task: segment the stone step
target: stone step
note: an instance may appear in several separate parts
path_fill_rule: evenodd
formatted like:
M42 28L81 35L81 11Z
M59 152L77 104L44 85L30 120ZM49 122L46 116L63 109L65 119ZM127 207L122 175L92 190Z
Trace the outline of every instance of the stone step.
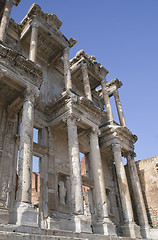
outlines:
M57 230L46 230L38 228L32 227L19 226L19 227L12 225L0 225L0 240L141 240L139 239L135 239L124 237L110 236L106 236L98 234L82 233L77 233L69 231Z
M56 236L40 235L21 233L5 232L0 232L0 240L88 240L88 238L77 238L62 236Z
M0 232L17 233L22 234L28 234L36 236L37 235L43 236L58 237L59 240L62 237L66 237L66 239L70 238L71 239L82 239L87 240L85 239L96 240L116 240L120 239L116 236L106 236L99 234L81 233L74 232L70 231L62 230L47 230L33 227L21 226L11 225L7 224L9 225L0 225Z
M98 240L98 235L89 234L91 235L87 238L87 237L82 238L80 237L75 238L77 237L60 236L59 236L41 235L25 233L6 232L5 232L0 232L0 240L89 240L93 239L94 240ZM107 236L102 236L102 239L107 240L105 239L112 240L113 240L113 237ZM119 240L133 240L132 238L120 237ZM143 240L142 238L141 240Z

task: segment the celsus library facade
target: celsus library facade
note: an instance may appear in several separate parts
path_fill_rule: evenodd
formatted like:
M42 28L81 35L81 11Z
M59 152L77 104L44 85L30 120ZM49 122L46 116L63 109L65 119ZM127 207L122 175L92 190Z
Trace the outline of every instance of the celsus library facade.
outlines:
M19 24L9 17L14 4L18 7L20 0L0 0L0 7L0 239L35 240L44 239L99 239L158 239L158 232L156 228L151 226L135 160L134 145L138 138L127 127L120 99L119 92L122 82L116 78L107 83L106 78L108 70L98 62L94 56L89 56L82 50L76 53L75 58L69 59L69 51L76 44L76 40L72 38L68 40L60 30L62 23L55 14L44 13L38 4L32 4L27 14ZM114 121L113 112L110 101L111 96L115 101L118 115L119 123ZM32 169L33 159L37 160L39 167L39 174L33 174ZM124 166L123 158L127 158L127 167ZM33 189L37 190L39 196L33 195ZM34 141L33 131L36 136L36 141ZM156 222L154 226L158 226Z

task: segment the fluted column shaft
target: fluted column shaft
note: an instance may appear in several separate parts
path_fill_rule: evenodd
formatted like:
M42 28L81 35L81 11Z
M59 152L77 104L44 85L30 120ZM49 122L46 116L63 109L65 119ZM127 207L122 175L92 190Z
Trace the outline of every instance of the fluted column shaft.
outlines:
M6 38L7 32L9 21L11 11L14 4L14 1L12 0L7 0L5 6L3 14L1 21L0 30L0 40L5 42Z
M38 27L37 23L33 23L32 26L31 38L30 45L29 60L34 61L32 62L36 62L37 58L37 52L38 36Z
M22 118L21 130L20 141L19 153L18 172L18 184L17 201L20 202L31 203L32 180L32 162L33 142L33 132L34 112L34 94L31 92L27 92L25 96L25 101L24 99Z
M102 87L102 90L104 101L105 106L107 115L107 121L109 122L113 122L113 120L114 120L111 106L109 96L107 90L106 84L106 80L104 78L101 83Z
M64 69L64 74L65 86L66 90L72 89L71 73L70 70L69 54L69 52L70 48L68 47L66 47L63 52Z
M108 209L106 196L104 178L103 171L100 153L98 138L98 134L96 130L92 130L90 133L90 165L94 182L94 192L93 190L95 206L97 218L99 220L106 218L108 218Z
M80 165L79 148L77 130L77 126L76 119L71 117L67 119L68 137L69 158L70 164L70 171L71 191L71 201L72 213L77 214L83 214L83 201L82 186L81 169Z
M145 206L143 197L140 183L134 158L134 153L131 153L129 152L126 157L127 159L127 164L129 173L130 181L131 179L131 184L133 192L134 199L137 215L139 223L139 225L143 227L143 229L141 229L142 235L144 237L149 237L149 228L147 215Z
M126 127L126 124L124 116L123 111L120 100L118 90L117 88L113 93L115 100L117 110L119 118L120 124L122 126Z
M88 74L87 65L86 63L82 63L81 66L82 74L83 78L84 90L86 98L92 101L91 88L90 86Z
M120 144L113 144L112 147L112 149L114 157L115 164L117 176L119 188L121 201L122 205L124 220L125 223L128 223L133 222L133 213L131 201L129 189L126 175L124 165L122 159L121 151L121 147Z

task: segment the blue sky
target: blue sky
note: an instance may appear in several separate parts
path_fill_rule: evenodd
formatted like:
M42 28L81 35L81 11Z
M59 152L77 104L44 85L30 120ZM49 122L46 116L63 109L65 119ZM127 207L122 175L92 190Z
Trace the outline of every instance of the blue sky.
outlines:
M138 136L138 140L135 146L135 150L137 154L136 160L142 159L158 155L158 112L157 108L158 102L158 79L157 81L158 62L158 0L88 0L84 1L62 0L55 1L51 0L21 0L19 6L13 8L11 16L15 21L19 22L26 14L31 4L35 2L39 4L44 12L53 13L63 22L61 30L67 38L74 37L78 41L71 51L71 58L78 51L83 48L88 55L94 55L98 61L109 71L107 78L108 81L116 77L124 83L120 91L120 97L127 125L132 132Z

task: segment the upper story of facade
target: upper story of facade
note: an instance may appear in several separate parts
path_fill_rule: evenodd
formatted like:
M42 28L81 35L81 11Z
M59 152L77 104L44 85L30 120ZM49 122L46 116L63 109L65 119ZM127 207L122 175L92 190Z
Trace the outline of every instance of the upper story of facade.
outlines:
M36 97L36 109L43 112L51 122L55 121L65 110L62 106L66 103L69 107L73 105L74 101L76 105L72 108L75 114L82 115L90 121L96 126L100 126L100 129L107 134L109 130L105 126L115 126L114 131L116 132L116 127L121 127L122 137L125 133L127 141L132 139L132 145L136 140L136 136L131 134L131 132L127 129L122 107L120 102L118 89L122 86L122 82L116 78L107 83L106 78L108 70L95 60L97 59L93 56L89 56L82 50L78 51L75 57L69 60L69 51L77 42L74 38L67 39L60 30L62 23L55 14L44 13L38 4L33 4L24 18L19 24L9 17L13 5L18 5L20 1L6 0L1 2L1 8L0 17L1 21L0 32L0 53L1 59L0 61L1 73L0 91L4 93L1 96L1 102L11 108L16 112L22 106L23 98L23 94L28 88L34 90ZM114 97L118 115L119 123L114 122L110 99L113 95ZM93 124L89 124L85 128L93 127ZM10 98L5 94L7 92Z

